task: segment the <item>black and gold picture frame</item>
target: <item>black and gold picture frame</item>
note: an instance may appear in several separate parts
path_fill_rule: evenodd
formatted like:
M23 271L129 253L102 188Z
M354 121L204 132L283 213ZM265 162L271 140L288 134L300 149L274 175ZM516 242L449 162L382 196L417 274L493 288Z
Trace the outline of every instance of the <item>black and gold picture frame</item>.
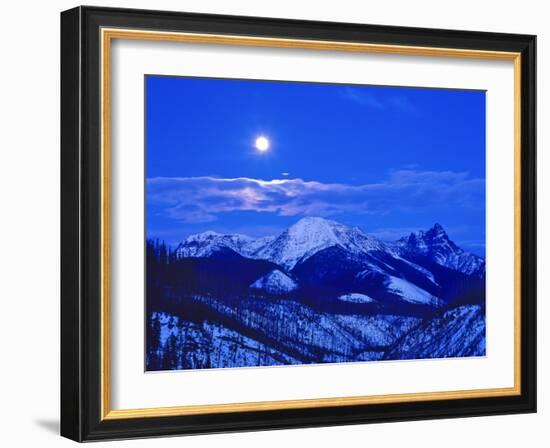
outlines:
M61 13L61 319L61 434L79 441L536 412L536 271L535 36L89 7L79 7Z

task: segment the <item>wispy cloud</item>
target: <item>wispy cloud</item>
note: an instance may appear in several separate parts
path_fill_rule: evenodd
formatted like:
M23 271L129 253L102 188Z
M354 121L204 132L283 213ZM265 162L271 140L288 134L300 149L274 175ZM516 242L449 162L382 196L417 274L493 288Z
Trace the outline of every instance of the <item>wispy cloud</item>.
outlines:
M414 105L406 96L400 95L397 93L394 95L385 95L383 96L377 95L375 91L357 87L350 86L346 86L343 92L345 98L365 107L382 110L383 109L392 109L410 113L415 113L417 110Z
M359 214L384 214L394 211L413 211L436 206L456 208L478 206L483 197L484 180L470 177L466 172L401 170L392 172L384 182L359 185L306 181L301 178L264 180L249 178L186 177L170 178L160 177L147 179L147 201L159 207L167 216L188 223L203 223L215 221L221 214L233 212L248 212L273 213L282 216L332 216L344 213Z

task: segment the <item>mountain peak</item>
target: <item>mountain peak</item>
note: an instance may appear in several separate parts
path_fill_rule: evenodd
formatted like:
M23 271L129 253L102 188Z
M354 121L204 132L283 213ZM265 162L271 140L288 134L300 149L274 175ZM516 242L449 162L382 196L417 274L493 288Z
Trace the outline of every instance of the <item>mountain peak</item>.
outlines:
M431 237L443 237L448 238L448 236L445 230L441 224L437 223L435 223L430 229L425 232L425 235Z
M427 230L420 230L416 232L412 232L407 236L406 236L397 241L402 244L406 244L410 246L430 246L439 242L443 242L453 244L445 230L441 224L435 223L432 227Z
M245 246L254 242L253 238L244 235L234 234L223 234L213 231L206 231L201 233L190 235L181 243L176 247L176 253L178 257L205 257L222 252L226 252L229 250L241 255Z
M283 234L292 240L292 244L296 247L314 247L320 245L330 246L339 244L340 240L340 236L348 230L344 225L323 218L315 217L307 217L301 219L293 225L288 228Z
M398 242L401 246L406 246L411 250L419 251L417 250L425 251L435 247L444 246L448 249L455 251L460 250L450 238L441 224L435 223L432 227L427 230L420 230L416 232L411 232L409 236L401 238Z
M343 226L335 221L334 221L320 217L315 217L306 217L302 218L295 223L289 228L298 228L306 226L327 226L325 227Z
M176 248L177 257L207 257L234 252L244 257L267 260L280 265L286 271L292 270L298 263L305 262L308 258L325 249L333 247L345 250L352 256L360 258L375 252L391 252L406 257L427 257L439 264L469 274L484 270L484 260L463 250L452 241L440 223L435 223L431 228L412 233L389 245L355 227L350 227L329 219L311 216L302 218L283 232L272 237L256 238L235 234L222 234L212 231L208 231L190 236Z
M441 232L445 233L445 231L442 225L436 222L432 227L430 230L437 232Z
M479 271L484 270L484 260L477 256L466 252L458 246L451 240L441 224L435 223L430 229L411 233L408 237L404 237L397 241L401 253L406 256L420 256L430 258L438 264L457 270L470 275Z
M373 250L383 250L385 246L381 241L367 235L357 228L351 228L334 221L319 217L304 217L281 234L269 244L260 250L255 256L271 260L290 270L300 261L304 261L309 257L320 251L330 247L338 247L343 248L357 255L364 254Z
M336 221L334 221L318 216L306 216L304 217L299 219L295 224L297 224L301 222L319 222L336 223Z
M209 230L200 233L194 234L191 235L186 238L187 241L191 241L207 239L216 237L220 237L223 235L219 233L214 231Z

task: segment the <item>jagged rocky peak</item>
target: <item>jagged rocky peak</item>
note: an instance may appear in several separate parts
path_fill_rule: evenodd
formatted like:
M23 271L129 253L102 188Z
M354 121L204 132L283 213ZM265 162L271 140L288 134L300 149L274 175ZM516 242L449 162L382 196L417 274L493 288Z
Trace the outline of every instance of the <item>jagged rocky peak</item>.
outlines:
M447 242L451 242L447 233L441 224L435 223L431 228L425 231L419 231L418 236L424 240L433 244L439 243L442 244Z
M397 241L397 246L401 255L412 257L420 256L428 258L440 265L457 270L468 275L483 275L486 264L482 258L465 251L454 243L449 237L447 233L441 224L435 223L430 229L411 233L408 237L403 237Z
M460 250L453 241L452 242L442 225L437 222L434 226L427 230L421 230L417 232L413 232L408 236L402 238L397 241L397 244L404 249L410 252L415 252L421 254L426 254L432 251L436 248L443 249L454 252L455 251Z
M423 233L423 238L434 243L438 243L436 242L443 243L448 242L454 244L450 239L447 233L441 224L435 223L432 227Z
M447 236L447 235L442 225L438 223L435 223L432 228L427 231L430 232L434 234L435 235L442 235Z
M442 225L436 222L430 229L426 230L421 230L417 232L413 232L407 237L403 237L398 241L412 245L418 245L441 244L448 242L454 244L449 238L448 235Z
M293 279L279 270L276 269L261 277L250 285L250 288L262 290L272 294L285 294L297 289L298 285Z

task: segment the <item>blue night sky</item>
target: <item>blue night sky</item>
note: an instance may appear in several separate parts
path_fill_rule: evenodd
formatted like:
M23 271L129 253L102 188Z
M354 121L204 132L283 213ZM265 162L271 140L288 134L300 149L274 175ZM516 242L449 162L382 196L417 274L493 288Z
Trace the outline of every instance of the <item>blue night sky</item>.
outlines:
M475 91L285 82L146 76L146 232L148 238L158 238L174 245L190 234L210 230L259 236L276 234L304 216L320 216L360 228L385 240L393 240L416 230L429 228L436 222L442 224L453 240L467 250L485 255L485 91ZM264 153L254 148L257 136L265 136L271 143Z

